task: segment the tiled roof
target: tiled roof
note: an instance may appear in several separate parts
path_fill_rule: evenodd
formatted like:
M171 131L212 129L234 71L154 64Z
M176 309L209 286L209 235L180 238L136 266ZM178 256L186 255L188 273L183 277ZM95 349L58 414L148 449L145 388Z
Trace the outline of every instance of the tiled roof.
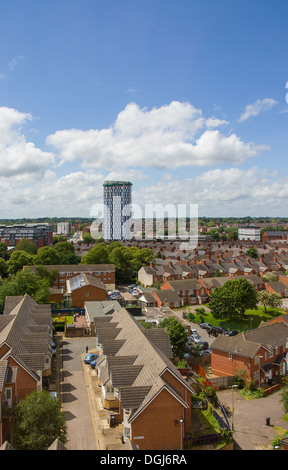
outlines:
M9 346L9 349L3 358L7 358L11 355L25 368L29 370L37 379L36 371L45 369L47 355L51 354L49 347L52 340L52 335L50 334L51 326L51 309L50 305L38 305L30 296L26 295L21 298L17 297L17 302L9 299L9 306L14 305L13 309L7 308L8 313L0 317L0 345L4 342Z
M175 390L161 377L165 372L169 371L171 375L192 393L194 392L176 368L160 348L165 344L164 350L167 350L167 337L165 341L163 337L169 335L163 330L157 338L157 329L152 334L150 330L146 330L129 314L125 308L113 314L111 321L111 332L114 338L116 322L118 333L114 340L104 338L102 345L103 347L103 354L107 356L106 361L102 361L101 366L104 370L100 377L107 381L109 377L112 386L118 388L121 398L121 403L122 409L127 407L134 410L129 419L132 421L150 402L164 388L174 395L178 400L182 400ZM128 363L120 365L116 365L117 358L119 358L119 364L121 364L121 356L126 362L129 357ZM96 336L98 336L98 327L102 323L96 321ZM108 358L112 351L115 359ZM105 326L109 328L109 323L105 322ZM131 365L132 361L131 356L133 357L133 365ZM100 330L100 335L104 331ZM114 343L114 351L112 346Z
M215 339L211 345L211 350L220 350L242 356L253 358L261 346L269 350L273 347L278 347L286 343L288 335L288 327L282 322L280 323L267 323L261 324L258 328L250 330L232 337L220 335Z

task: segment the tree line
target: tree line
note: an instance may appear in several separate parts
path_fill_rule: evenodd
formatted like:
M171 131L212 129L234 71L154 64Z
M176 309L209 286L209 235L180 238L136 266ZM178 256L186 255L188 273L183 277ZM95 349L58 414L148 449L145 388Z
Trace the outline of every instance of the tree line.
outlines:
M124 247L121 242L115 241L107 245L103 241L97 244L85 255L81 258L75 254L75 246L66 241L57 242L53 247L47 246L37 249L36 245L27 239L22 239L10 255L5 243L0 243L0 312L3 312L4 305L6 296L12 296L28 294L38 303L49 303L49 291L55 280L57 275L57 270L48 271L44 265L97 264L115 264L115 275L117 283L126 282L136 282L138 270L143 266L147 264L154 259L153 250L144 248L140 249L133 247ZM36 273L32 273L31 269L25 269L25 266L36 266Z

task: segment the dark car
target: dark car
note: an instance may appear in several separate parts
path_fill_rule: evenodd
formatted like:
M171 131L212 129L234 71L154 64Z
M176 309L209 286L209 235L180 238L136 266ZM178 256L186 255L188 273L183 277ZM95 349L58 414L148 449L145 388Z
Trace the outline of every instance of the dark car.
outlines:
M230 336L235 336L239 333L238 332L237 330L230 330L226 331L225 335Z
M212 325L208 323L202 323L198 326L201 326L199 327L206 330L210 330L208 329L212 328Z
M226 334L226 330L222 329L224 328L218 327L211 327L208 331L209 336L211 335L216 337L220 334Z

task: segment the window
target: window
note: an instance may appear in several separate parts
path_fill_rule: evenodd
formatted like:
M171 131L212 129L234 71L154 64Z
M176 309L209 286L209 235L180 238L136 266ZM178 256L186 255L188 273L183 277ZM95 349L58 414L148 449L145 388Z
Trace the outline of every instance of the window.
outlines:
M85 297L88 297L89 296L89 292L87 290L85 293Z

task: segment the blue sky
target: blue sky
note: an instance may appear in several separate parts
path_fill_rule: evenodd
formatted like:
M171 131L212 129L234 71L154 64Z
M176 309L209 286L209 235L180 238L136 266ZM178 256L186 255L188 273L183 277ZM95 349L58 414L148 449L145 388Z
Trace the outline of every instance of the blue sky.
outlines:
M7 2L0 0L0 182L1 200L0 217L90 217L93 205L102 201L104 179L126 179L133 182L133 202L142 206L146 203L175 204L198 204L200 216L287 216L288 188L287 153L288 83L288 3L280 0L132 0L11 0Z

